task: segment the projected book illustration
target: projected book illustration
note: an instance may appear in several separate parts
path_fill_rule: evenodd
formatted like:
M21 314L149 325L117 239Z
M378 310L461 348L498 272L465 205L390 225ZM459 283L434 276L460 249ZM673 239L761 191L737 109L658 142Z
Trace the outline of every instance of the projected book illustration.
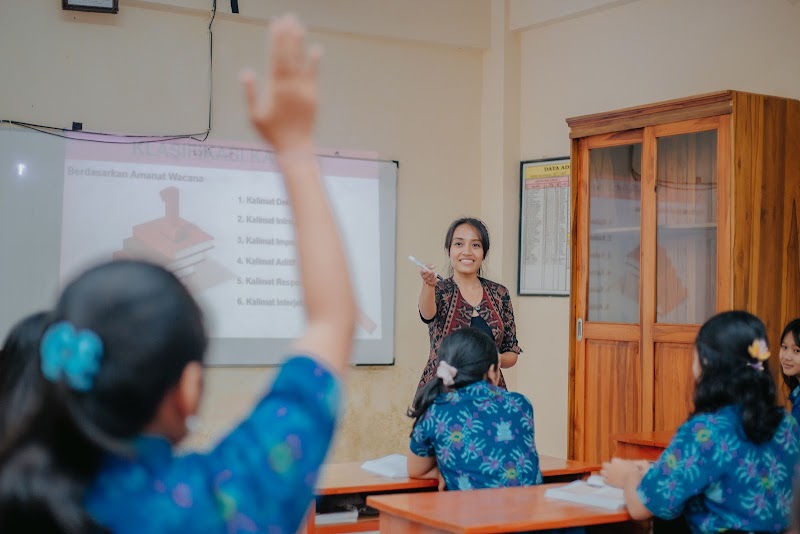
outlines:
M165 207L165 216L157 219L136 225L132 228L132 236L123 240L123 248L113 254L114 259L137 258L149 260L164 266L180 278L184 278L194 273L199 265L206 260L205 252L214 247L214 238L197 226L181 218L179 208L179 189L175 187L168 187L159 192Z

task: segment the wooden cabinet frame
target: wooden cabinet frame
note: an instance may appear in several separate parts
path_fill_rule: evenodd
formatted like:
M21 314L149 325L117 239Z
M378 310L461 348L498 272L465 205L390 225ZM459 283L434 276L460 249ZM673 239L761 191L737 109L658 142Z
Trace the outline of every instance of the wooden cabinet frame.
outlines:
M685 363L700 324L656 323L657 196L658 138L716 130L716 310L747 309L766 321L771 344L776 347L784 322L800 314L800 300L796 297L800 284L800 249L798 245L800 201L800 101L732 91L720 92L611 112L568 119L572 141L572 187L571 192L572 270L569 397L569 457L587 461L603 461L610 450L612 434L637 431L672 430L690 411L689 398L693 380ZM639 324L587 322L589 262L589 150L641 142L641 186ZM670 355L680 355L680 362L664 366ZM603 355L596 362L591 355Z

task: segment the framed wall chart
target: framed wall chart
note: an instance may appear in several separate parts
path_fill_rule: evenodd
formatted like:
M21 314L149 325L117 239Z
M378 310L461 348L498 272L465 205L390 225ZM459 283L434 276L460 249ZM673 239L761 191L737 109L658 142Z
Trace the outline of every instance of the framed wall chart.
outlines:
M568 296L570 281L570 225L569 221L570 201L570 158L562 157L520 162L520 218L519 243L518 295L529 295Z

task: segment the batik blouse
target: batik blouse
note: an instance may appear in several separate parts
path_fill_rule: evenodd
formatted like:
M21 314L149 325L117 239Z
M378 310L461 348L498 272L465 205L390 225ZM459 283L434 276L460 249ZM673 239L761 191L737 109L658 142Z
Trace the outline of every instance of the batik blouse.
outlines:
M256 405L251 414L209 453L176 456L169 442L159 436L140 437L135 444L137 456L132 459L111 456L107 458L99 475L89 489L85 501L88 512L101 524L116 534L204 533L295 533L311 503L319 469L325 457L334 430L336 413L340 395L338 383L328 370L307 357L294 357L284 364L267 395Z
M536 485L542 482L538 454L535 446L533 408L525 396L507 391L483 380L450 392L439 394L413 429L410 444L411 453L421 457L436 457L437 464L449 490L457 490Z
M436 355L444 337L451 332L458 329L471 326L473 310L477 311L479 317L483 319L491 331L491 336L495 341L499 353L509 352L522 353L517 341L513 310L508 290L504 286L483 278L479 278L483 291L482 301L475 308L465 300L453 279L449 278L436 283L435 291L436 315L429 320L420 317L428 325L430 341L429 357L418 386L421 387L435 376L435 367ZM500 386L505 389L505 382L501 373Z
M792 405L791 410L792 415L799 424L800 422L800 385L799 385L793 389L788 398Z
M800 431L794 419L786 414L771 440L757 445L748 440L744 433L738 408L727 406L715 413L706 413L693 416L678 429L670 444L642 479L637 491L640 500L655 516L665 519L673 519L683 514L693 533L709 533L732 529L761 532L782 532L788 527L792 498L792 479L800 445Z

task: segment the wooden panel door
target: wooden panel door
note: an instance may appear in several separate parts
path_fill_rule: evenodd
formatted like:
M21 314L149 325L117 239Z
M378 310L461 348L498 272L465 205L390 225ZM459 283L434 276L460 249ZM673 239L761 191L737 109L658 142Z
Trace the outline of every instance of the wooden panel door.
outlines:
M573 275L573 315L577 323L571 328L576 341L573 345L573 398L571 404L572 435L570 457L594 463L608 459L613 449L612 434L640 431L641 411L640 311L641 203L641 163L642 129L610 134L604 134L580 140L573 156L576 167L573 189L573 235L583 236L575 246L576 271Z
M643 301L643 385L645 402L651 398L652 414L643 414L644 429L674 431L691 413L694 381L691 368L694 340L701 324L718 311L729 307L730 291L721 290L719 284L730 280L730 270L725 259L729 253L729 240L718 237L730 227L720 212L728 214L729 196L727 166L719 163L729 157L729 143L724 141L727 137L729 117L700 118L646 128L645 143L646 179L651 177L655 196L643 198L644 249L647 256Z
M688 415L693 409L693 390L694 378L692 372L692 342L687 343L657 343L655 350L655 374L653 410L654 414L654 429L658 431L667 431L672 432L686 420Z
M591 339L586 342L586 375L592 379L587 381L585 400L585 414L586 430L584 446L584 462L601 462L611 458L615 447L612 437L620 433L640 431L641 405L640 378L641 374L639 340L621 341Z

